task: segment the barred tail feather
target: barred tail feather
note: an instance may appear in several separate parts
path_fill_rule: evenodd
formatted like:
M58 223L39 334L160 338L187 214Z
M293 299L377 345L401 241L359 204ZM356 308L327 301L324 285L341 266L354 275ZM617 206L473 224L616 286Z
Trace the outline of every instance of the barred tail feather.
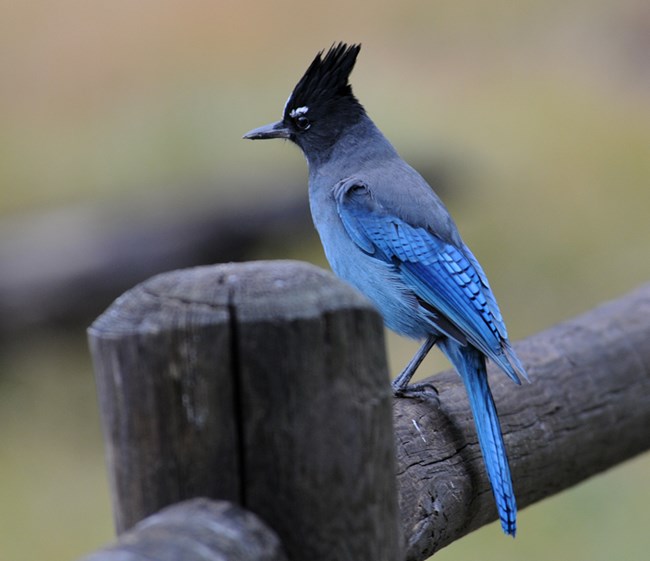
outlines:
M465 385L474 419L479 441L487 472L491 485L503 531L507 534L514 536L516 532L516 504L508 461L495 405L488 383L484 357L482 353L471 346L462 347L451 340L440 341L439 346L448 357L460 375Z

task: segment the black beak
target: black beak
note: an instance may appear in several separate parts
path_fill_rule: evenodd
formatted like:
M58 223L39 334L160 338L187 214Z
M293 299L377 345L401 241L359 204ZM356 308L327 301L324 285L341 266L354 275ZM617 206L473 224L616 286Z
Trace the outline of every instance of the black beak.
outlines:
M258 139L267 139L280 138L289 139L291 135L289 131L281 120L252 130L246 133L243 137L245 139L249 139L253 140Z

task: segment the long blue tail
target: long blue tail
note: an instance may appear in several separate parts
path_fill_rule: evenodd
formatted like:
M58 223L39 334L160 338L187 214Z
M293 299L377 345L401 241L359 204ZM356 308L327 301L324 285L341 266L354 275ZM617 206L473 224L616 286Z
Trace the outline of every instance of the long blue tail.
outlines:
M466 387L488 476L490 480L502 527L505 533L514 536L516 532L516 505L511 476L495 404L488 383L484 354L470 345L463 347L447 339L439 342L440 349L445 353L460 375Z

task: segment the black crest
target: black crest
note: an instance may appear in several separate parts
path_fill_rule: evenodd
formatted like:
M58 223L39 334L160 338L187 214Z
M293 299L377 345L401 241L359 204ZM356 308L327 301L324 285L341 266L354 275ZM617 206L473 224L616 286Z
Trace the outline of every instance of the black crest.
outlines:
M295 87L285 107L285 118L292 109L304 106L321 106L330 102L346 98L355 104L359 104L352 92L348 79L354 67L361 45L357 44L350 45L340 42L329 49L324 56L323 51L319 52Z

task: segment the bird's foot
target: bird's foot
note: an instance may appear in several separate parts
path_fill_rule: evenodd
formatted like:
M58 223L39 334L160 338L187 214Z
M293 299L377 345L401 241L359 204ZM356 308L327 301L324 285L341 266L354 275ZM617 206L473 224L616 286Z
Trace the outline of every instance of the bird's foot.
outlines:
M439 392L433 383L429 382L422 382L399 387L397 384L393 384L393 393L395 397L399 397L410 398L438 396Z

